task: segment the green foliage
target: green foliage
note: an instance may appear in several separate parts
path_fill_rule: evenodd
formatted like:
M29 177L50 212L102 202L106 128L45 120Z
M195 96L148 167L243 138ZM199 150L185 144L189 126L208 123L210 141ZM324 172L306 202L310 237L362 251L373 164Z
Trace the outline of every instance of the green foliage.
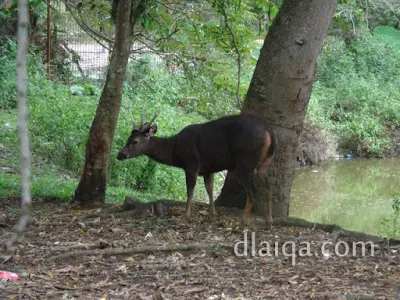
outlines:
M400 51L394 51L393 47L384 39L365 34L353 41L349 47L340 39L332 37L328 38L318 65L317 81L315 84L309 108L310 119L315 123L337 135L340 149L352 152L361 156L376 156L381 157L387 155L393 146L391 142L391 128L400 122L400 93L398 89L400 82Z
M88 95L97 95L98 93L98 87L95 86L90 84L85 83L81 85L73 85L70 87L70 91L72 95Z
M54 178L54 176L44 175L39 177L35 176L32 178L31 185L31 193L36 197L53 197L62 200L69 200L73 194L74 189L77 183L76 181L66 180L62 178ZM0 197L9 196L19 196L20 190L20 183L21 179L19 175L12 175L0 173L0 180L2 183L2 188L0 192Z
M385 44L392 46L391 50L396 51L400 51L400 31L388 26L377 26L373 31L375 39Z
M381 223L381 235L387 238L392 238L392 239L400 237L400 192L398 191L394 193L392 201L392 215L388 218L382 218Z
M191 85L186 102L191 102L193 109L208 117L217 117L228 113L237 112L249 84L251 75L258 57L260 46L256 43L259 33L257 26L260 17L266 13L271 14L270 21L278 10L275 1L233 0L216 0L200 2L195 5L185 1L176 2L175 6L162 4L158 2L151 7L143 18L143 29L147 36L151 36L150 41L155 42L157 47L166 54L168 64L179 67L190 81L186 83ZM239 89L239 102L236 93L238 82L238 51L240 56L241 82Z
M0 66L1 64L0 73L0 109L6 109L15 108L17 105L17 96L16 73L16 60L17 46L15 42L8 39L6 43L0 46ZM45 79L44 68L40 65L39 60L36 56L29 54L29 58L27 68L30 75L30 80L29 84L33 86Z
M400 12L400 5L399 1L375 0L370 0L366 1L357 1L358 5L360 5L368 15L368 23L370 28L373 29L378 26L386 26L395 27L399 28Z
M276 1L260 0L256 0L255 3L256 9L255 9L258 13L258 18L263 18L266 13L268 15L268 19L266 20L267 24L266 24L268 27L272 25L272 22L277 15L279 11L279 7L281 6L282 2L283 1Z
M339 0L332 24L331 24L329 33L344 40L347 44L351 44L352 41L357 38L360 33L366 30L374 31L375 28L381 26L386 26L394 28L399 28L400 12L400 5L398 1L374 0L359 1L357 0Z
M0 38L7 37L12 38L16 36L17 21L18 13L18 1L2 1L1 5L0 14ZM30 26L30 30L34 30L36 35L42 34L45 27L41 25L45 22L35 22L40 19L44 19L46 15L46 1L42 0L28 0L30 19L29 17Z
M31 193L33 197L54 198L62 200L69 200L73 197L78 181L76 178L69 178L64 175L65 170L47 169L43 170L43 166L33 165L33 169L36 175L31 177ZM152 194L135 191L122 187L116 187L110 186L106 192L106 198L108 203L119 203L128 195L135 197L144 201L154 200ZM2 185L0 191L0 197L19 197L21 188L20 185L21 179L19 175L12 174L8 174L0 172L0 181Z
M17 104L16 84L15 61L16 46L13 42L9 42L6 46L0 47L0 63L2 67L0 69L0 78L3 78L0 81L0 108L6 109L11 108L15 108ZM10 73L15 76L9 76Z

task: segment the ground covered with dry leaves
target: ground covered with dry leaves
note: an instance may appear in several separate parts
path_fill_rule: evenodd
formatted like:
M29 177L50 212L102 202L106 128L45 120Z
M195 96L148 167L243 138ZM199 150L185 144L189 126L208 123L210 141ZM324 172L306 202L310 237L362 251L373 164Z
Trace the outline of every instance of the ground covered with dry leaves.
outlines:
M239 211L218 209L218 218L211 220L204 207L196 206L193 211L194 221L186 226L182 220L183 207L172 208L160 219L150 209L138 215L115 211L104 214L104 209L80 210L58 202L34 199L34 222L19 243L13 256L3 256L0 271L9 270L21 276L21 280L0 282L0 299L171 299L175 300L184 299L400 299L400 249L395 246L377 248L374 255L361 256L361 247L355 247L357 254L340 257L330 252L321 253L321 243L330 239L329 235L321 231L288 227L274 227L272 231L266 231L254 225L248 228L247 236L255 235L255 249L257 253L261 248L260 242L270 242L272 246L277 242L277 255L265 256L251 255L251 240L248 257L239 257L234 254L234 243L244 240L244 233L239 227ZM0 240L2 244L10 237L12 225L16 223L18 203L15 199L1 199L0 212L4 215L0 225ZM297 251L309 241L313 257L297 257L293 260L292 246L286 247L286 257L283 253L283 243L290 241ZM340 240L342 249L353 243L349 240ZM238 247L240 255L244 252L243 243Z

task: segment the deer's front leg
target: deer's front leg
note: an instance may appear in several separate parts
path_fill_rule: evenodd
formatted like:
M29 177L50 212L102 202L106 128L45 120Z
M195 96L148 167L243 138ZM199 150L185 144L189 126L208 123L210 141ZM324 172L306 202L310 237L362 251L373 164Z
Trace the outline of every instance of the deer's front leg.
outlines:
M253 207L253 201L248 195L247 198L245 209L244 209L240 224L241 227L243 228L249 225L249 220L251 215L251 211Z
M266 228L269 230L273 229L272 228L273 221L272 214L272 194L269 188L269 186L266 195Z
M187 221L190 221L191 213L192 197L193 199L194 189L196 184L197 176L197 172L187 171L186 172L186 178L187 198L187 202L186 206L185 215Z
M213 197L213 174L206 174L208 175L204 175L204 181L206 189L208 194L209 200L209 211L211 216L215 216L216 214Z

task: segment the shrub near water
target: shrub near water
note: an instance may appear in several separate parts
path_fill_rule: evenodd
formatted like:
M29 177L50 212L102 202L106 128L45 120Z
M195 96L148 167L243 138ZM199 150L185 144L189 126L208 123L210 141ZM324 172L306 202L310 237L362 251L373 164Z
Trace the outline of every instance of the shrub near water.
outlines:
M381 157L390 153L395 144L391 140L391 134L397 127L400 120L400 92L398 88L400 84L400 52L390 45L365 33L355 41L349 49L344 42L334 38L328 39L318 66L318 73L309 108L309 117L316 124L332 132L338 136L339 148L363 156L376 156Z

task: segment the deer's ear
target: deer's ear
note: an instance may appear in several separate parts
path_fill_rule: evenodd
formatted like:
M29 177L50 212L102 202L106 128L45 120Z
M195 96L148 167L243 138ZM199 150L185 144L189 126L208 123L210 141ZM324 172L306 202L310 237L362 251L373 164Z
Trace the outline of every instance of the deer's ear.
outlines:
M149 130L149 134L150 136L154 136L157 131L157 125L154 125L150 127Z

